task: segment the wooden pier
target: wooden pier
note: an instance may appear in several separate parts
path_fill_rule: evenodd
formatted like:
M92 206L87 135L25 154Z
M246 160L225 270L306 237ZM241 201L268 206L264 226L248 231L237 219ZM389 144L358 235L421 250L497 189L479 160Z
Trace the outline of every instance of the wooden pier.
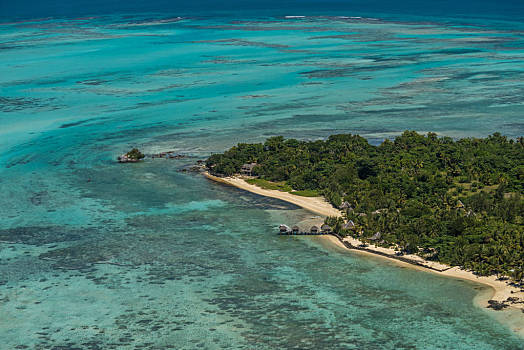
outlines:
M295 233L291 232L279 232L279 235L286 235L290 236L297 235L328 235L332 233L316 232L316 233L300 231L300 232Z
M288 226L283 224L279 226L279 235L327 235L332 233L332 230L330 226L325 224L321 225L320 228L317 226L312 226L309 231L304 231L300 230L298 226L294 226L291 228Z

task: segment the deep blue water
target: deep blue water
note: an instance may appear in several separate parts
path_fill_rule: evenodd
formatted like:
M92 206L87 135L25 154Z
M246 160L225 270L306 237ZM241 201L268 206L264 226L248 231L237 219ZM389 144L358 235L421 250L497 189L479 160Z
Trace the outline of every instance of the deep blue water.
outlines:
M524 18L524 2L520 0L506 0L502 1L486 0L432 0L428 1L406 0L399 1L379 0L330 0L326 1L316 0L240 0L233 1L201 0L192 1L160 0L149 1L133 0L129 1L101 0L77 0L73 1L57 0L40 1L32 0L11 1L3 0L0 3L0 18L11 19L18 17L25 18L33 18L53 16L77 16L122 13L130 13L159 12L171 15L212 15L217 14L233 16L245 14L282 15L293 13L311 15L343 15L362 16L372 14L380 14L394 17L403 18L407 15L421 17L455 17L463 20L484 18L505 20L519 22Z

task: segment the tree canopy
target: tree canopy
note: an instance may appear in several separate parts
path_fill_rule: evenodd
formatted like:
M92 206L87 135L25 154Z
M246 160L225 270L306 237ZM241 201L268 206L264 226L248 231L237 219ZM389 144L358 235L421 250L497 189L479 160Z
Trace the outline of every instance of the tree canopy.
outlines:
M133 148L132 150L125 154L129 159L135 160L139 160L144 158L145 156L144 154L140 152L137 148Z

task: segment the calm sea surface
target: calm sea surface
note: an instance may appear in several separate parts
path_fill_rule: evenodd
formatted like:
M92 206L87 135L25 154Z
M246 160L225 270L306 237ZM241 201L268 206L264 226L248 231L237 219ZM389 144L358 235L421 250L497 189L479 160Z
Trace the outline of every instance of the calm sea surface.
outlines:
M274 134L313 140L335 133L357 133L376 143L410 129L455 137L484 136L497 131L512 138L524 135L524 32L522 3L480 1L474 9L446 1L436 2L420 14L421 5L407 2L398 7L333 1L323 6L317 2L295 3L229 2L221 8L216 2L183 7L156 2L146 5L130 2L120 9L114 3L65 5L57 1L44 9L41 4L24 1L1 5L0 40L0 349L286 349L524 349L523 341L500 319L523 316L489 312L474 305L473 298L484 290L481 286L441 277L329 247L321 238L276 236L276 225L310 220L313 215L294 206L211 183L199 175L179 172L188 165L240 142L261 141ZM175 160L147 160L141 164L119 165L113 159L134 145L147 153L174 150L189 157Z

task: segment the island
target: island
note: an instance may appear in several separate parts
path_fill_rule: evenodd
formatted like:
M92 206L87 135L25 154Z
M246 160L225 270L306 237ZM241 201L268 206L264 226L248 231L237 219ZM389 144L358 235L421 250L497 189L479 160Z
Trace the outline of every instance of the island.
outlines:
M488 284L497 290L497 299L489 302L490 308L501 309L509 302L522 307L524 259L524 138L510 139L497 133L485 138L467 138L456 140L449 137L439 137L434 132L423 135L413 131L407 131L393 140L387 139L379 145L372 145L364 138L357 135L332 135L325 140L303 141L276 136L256 144L241 143L221 154L214 154L207 159L205 165L210 178L260 194L283 199L325 216L325 221L341 244L381 255L396 257L452 276L474 280Z
M138 162L144 158L145 158L145 155L138 150L137 148L133 148L132 150L122 155L117 158L120 163Z

